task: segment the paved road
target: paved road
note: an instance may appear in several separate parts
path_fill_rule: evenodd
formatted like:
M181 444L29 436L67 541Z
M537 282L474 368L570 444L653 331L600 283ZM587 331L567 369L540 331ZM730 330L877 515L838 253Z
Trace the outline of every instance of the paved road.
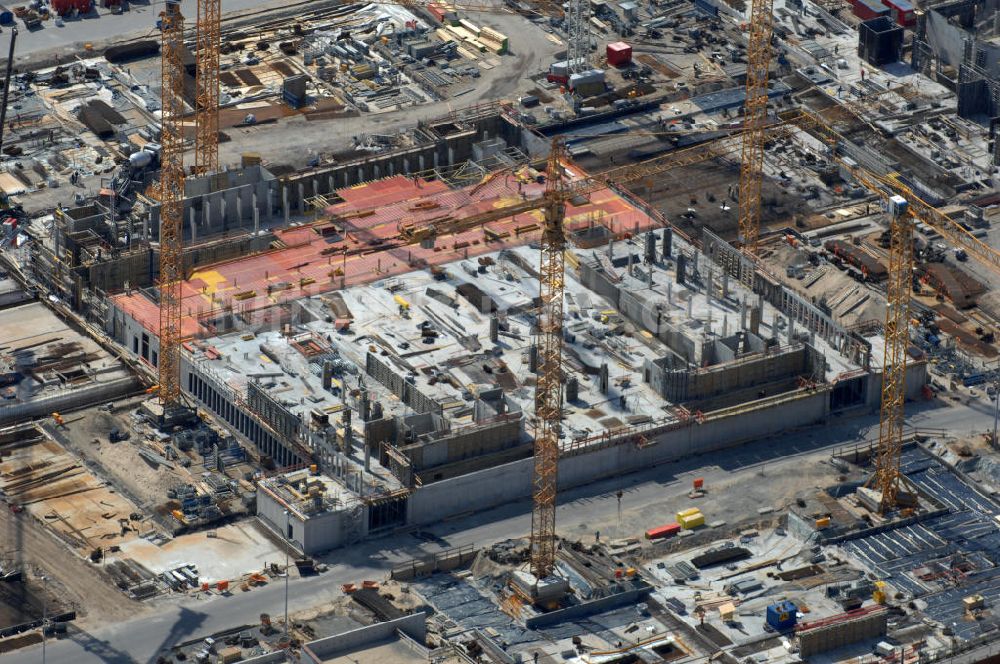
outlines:
M19 31L15 54L15 62L20 62L26 58L46 51L61 52L77 52L82 57L87 57L83 44L90 43L96 45L109 40L148 35L152 38L158 36L155 24L165 4L163 0L132 2L128 11L116 16L105 9L86 18L65 19L63 27L56 27L54 20L45 21L42 28L29 32L18 18L15 26ZM275 4L272 0L222 0L222 10L224 14ZM181 12L192 24L196 13L196 0L181 0ZM5 58L9 48L11 30L6 26L0 34L0 52Z
M624 486L627 500L638 507L661 499L665 491L687 489L694 474L705 477L709 485L732 479L734 473L753 473L765 463L770 477L779 477L782 469L792 470L805 456L824 456L831 447L849 444L878 433L877 416L833 417L827 425L791 432L782 436L749 444L710 459L700 457L661 466L643 472L564 492L556 517L561 533L582 533L615 520L617 511L615 492ZM169 646L243 624L256 623L262 611L279 617L283 610L283 583L273 582L268 586L228 597L214 597L210 599L168 598L152 604L150 613L132 621L74 633L70 638L48 644L48 661L55 664L126 663L154 662L156 654ZM442 548L435 544L421 544L408 534L334 551L326 559L332 569L318 578L289 580L292 612L317 606L339 597L340 584L381 577L392 567L415 557ZM526 534L530 527L529 503L525 501L445 523L432 529L449 546L482 545ZM969 405L943 407L911 406L911 426L946 429L957 435L982 431L992 426L992 410L985 401L974 401ZM0 658L0 662L41 662L38 647Z

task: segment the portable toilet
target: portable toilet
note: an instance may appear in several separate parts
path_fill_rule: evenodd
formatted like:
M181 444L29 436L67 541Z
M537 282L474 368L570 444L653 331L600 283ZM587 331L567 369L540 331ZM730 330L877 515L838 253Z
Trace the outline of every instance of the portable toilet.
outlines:
M782 601L768 606L766 610L766 623L777 631L785 631L794 627L797 621L797 608L795 604L787 600Z

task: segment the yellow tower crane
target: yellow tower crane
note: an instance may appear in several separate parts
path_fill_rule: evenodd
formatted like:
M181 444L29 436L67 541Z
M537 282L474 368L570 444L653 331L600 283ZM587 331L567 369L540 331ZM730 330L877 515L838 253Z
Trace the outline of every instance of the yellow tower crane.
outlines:
M837 142L847 140L815 114L806 112L792 120L819 135L828 146L830 158L851 174L854 180L883 199L890 217L890 242L887 289L887 303L879 436L873 474L868 484L880 493L880 512L885 513L899 507L912 505L913 497L903 500L902 484L904 479L899 470L903 438L906 366L908 357L911 286L914 265L913 252L913 231L915 219L927 224L954 246L961 248L988 268L1000 274L1000 252L981 241L956 222L925 201L895 175L881 176L837 155Z
M773 29L772 0L753 0L750 11L747 56L746 96L744 110L744 123L739 190L739 240L744 250L751 255L756 252L760 229L761 203L764 151L766 136L769 68L771 57L771 41Z
M536 427L534 445L533 501L530 561L532 574L540 580L551 575L555 567L556 545L555 520L559 448L562 408L562 370L563 320L566 242L564 225L567 187L563 175L562 144L556 141L553 145L548 160L546 189L543 197L544 225L542 230L539 284L540 296L538 355L538 376L535 392L535 407Z
M195 100L196 122L194 173L200 175L219 171L219 93L221 30L221 0L197 0L196 45L196 91Z
M185 172L183 164L184 142L182 119L184 112L183 84L184 78L184 67L182 59L184 22L179 2L169 1L161 15L161 76L162 98L160 179L155 192L160 203L159 318L159 345L158 366L160 399L165 408L177 404L180 397L179 365L181 336L182 225Z

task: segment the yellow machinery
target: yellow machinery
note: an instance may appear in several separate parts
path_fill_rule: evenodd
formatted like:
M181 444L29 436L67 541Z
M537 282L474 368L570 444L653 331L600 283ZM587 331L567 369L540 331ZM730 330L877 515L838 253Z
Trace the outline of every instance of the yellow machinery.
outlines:
M872 596L873 601L877 604L885 604L887 599L886 588L886 583L880 580L874 582L874 590Z

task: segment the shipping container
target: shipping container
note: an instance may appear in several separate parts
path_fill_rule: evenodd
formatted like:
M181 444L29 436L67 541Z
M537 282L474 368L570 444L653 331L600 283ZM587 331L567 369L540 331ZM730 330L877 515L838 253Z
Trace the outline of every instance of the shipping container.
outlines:
M890 10L889 14L893 21L899 25L905 27L909 27L915 24L916 19L913 5L907 0L883 0L884 3Z
M710 550L691 559L691 564L698 569L703 569L718 564L746 559L751 557L751 552L745 548L732 546L728 546Z
M679 520L685 517L695 515L701 513L701 509L693 507L677 512L676 517Z
M428 4L427 7L427 11L440 23L445 23L445 19L447 11L442 5L436 4Z
M768 606L766 610L766 623L771 627L777 631L784 631L793 628L797 621L797 606L793 603L786 600Z
M681 527L686 530L691 530L703 526L705 523L705 518L703 514L699 513L698 514L687 516L679 520Z
M645 536L647 540L669 537L673 536L680 532L681 528L680 523L670 523L665 525L650 529L645 532Z
M889 8L878 0L852 0L853 4L854 14L863 20L870 20L882 16L888 16L890 12Z
M609 43L606 48L607 61L609 65L620 68L628 66L632 60L632 47L628 44L620 41Z

